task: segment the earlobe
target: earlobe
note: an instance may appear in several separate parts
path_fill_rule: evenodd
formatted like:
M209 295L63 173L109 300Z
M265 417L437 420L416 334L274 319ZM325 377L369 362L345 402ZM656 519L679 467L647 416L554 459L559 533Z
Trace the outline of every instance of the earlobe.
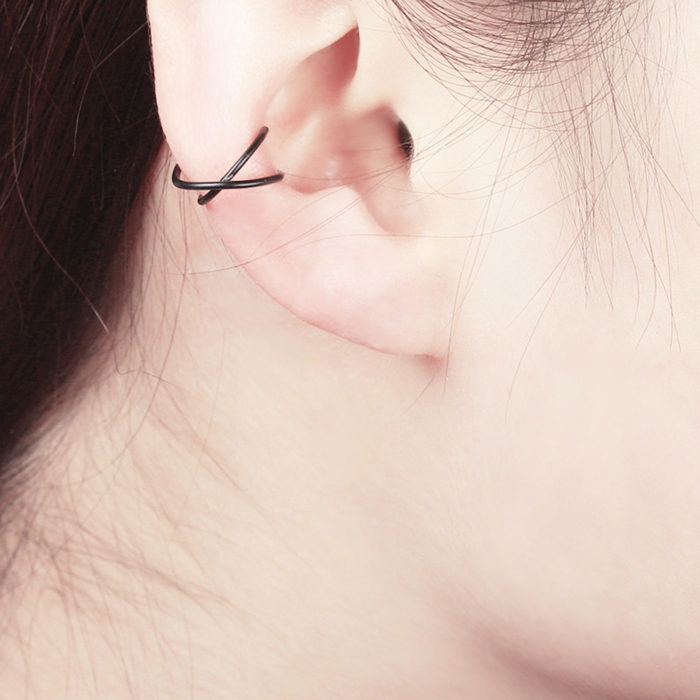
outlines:
M438 356L445 353L451 308L448 287L435 246L424 233L419 203L412 190L410 173L413 147L409 128L388 101L379 100L359 113L345 99L354 80L364 38L354 25L339 34L338 25L319 16L296 17L298 36L288 30L278 37L287 47L277 46L270 57L265 79L253 87L249 76L242 76L239 83L224 69L217 90L205 91L212 115L206 121L214 126L207 139L191 120L191 97L175 81L171 66L163 83L159 78L158 30L153 27L156 81L163 126L174 156L188 180L217 181L239 154L230 149L246 135L250 141L265 123L270 134L233 178L251 181L284 172L283 180L258 188L223 192L221 196L208 198L207 213L213 229L252 278L279 303L302 320L352 341L387 353ZM221 121L219 102L228 103L231 93L248 96L241 120L230 114L230 124ZM295 3L257 0L256 13L265 15L271 4L292 14ZM247 52L257 39L262 57L270 33L246 36L240 51ZM195 30L189 34L189 55L197 57L193 36L208 40ZM340 3L330 10L348 19L350 6ZM210 42L201 51L209 57L217 54ZM183 114L172 113L178 99L184 101ZM313 6L318 14L330 6L325 3ZM222 53L231 57L230 46L221 46ZM208 42L221 36L217 28ZM211 73L204 81L211 88Z

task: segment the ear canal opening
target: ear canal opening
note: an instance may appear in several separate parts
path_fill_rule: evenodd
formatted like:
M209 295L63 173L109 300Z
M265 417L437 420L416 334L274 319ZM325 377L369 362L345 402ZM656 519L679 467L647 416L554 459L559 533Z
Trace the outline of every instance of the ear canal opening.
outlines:
M415 153L415 146L411 132L403 120L399 120L397 127L397 134L399 141L399 143L408 161L413 160Z

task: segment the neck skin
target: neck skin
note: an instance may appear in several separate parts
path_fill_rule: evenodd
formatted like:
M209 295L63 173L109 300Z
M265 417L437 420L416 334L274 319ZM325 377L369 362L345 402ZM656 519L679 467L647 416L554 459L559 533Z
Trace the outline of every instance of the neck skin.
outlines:
M57 426L50 464L41 472L33 515L37 546L17 569L18 613L6 629L0 687L1 698L123 698L132 697L273 699L450 698L465 692L499 692L501 698L522 697L482 654L476 636L454 629L433 546L429 546L431 489L419 467L437 438L437 414L444 388L439 368L416 359L398 359L363 349L298 323L260 293L208 232L201 213L181 206L190 197L161 186L169 171L161 162L154 191L165 193L146 218L143 309L129 350L100 358L111 371L86 392L70 417Z

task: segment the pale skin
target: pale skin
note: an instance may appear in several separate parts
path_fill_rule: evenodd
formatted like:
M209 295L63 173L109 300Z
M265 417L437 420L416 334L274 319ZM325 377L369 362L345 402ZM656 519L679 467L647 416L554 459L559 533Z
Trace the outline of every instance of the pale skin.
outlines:
M97 358L101 371L36 449L51 456L32 485L33 539L19 565L0 654L1 700L115 698L278 700L530 700L700 697L700 126L700 10L693 0L659 2L651 27L646 75L661 75L665 97L655 138L660 187L644 199L647 228L636 226L640 198L630 198L630 168L612 163L595 240L584 252L575 235L575 209L561 157L551 153L553 122L541 105L560 106L569 98L551 83L517 127L508 111L431 76L375 0L155 0L149 5L159 109L167 142L149 185L136 303L114 338L116 347ZM256 191L223 193L204 209L168 183L175 161L190 180L224 173L265 123L271 136L244 172L250 177L285 171L284 183ZM592 124L601 164L616 147L608 110ZM643 81L643 65L632 60L620 100L646 114L630 97ZM418 155L409 163L394 136L397 117L410 127ZM586 78L562 66L562 79L597 81L595 63ZM653 43L672 27L673 52Z

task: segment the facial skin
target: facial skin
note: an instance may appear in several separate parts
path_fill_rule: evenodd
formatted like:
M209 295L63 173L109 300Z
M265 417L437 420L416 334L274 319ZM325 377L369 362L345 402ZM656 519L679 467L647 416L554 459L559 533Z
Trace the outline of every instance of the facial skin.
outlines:
M209 0L198 4L153 0L150 6L158 103L168 145L152 177L136 306L111 350L96 359L103 373L41 443L49 459L33 485L31 538L9 596L15 610L3 642L0 699L166 698L531 700L700 697L700 389L700 233L695 205L700 193L699 9L691 0L656 7L641 55L615 65L617 118L605 96L594 110L585 97L607 81L602 62L582 58L524 96L510 85L488 100L477 75L457 77L400 33L387 7L372 0ZM247 178L284 170L284 183L260 190L223 193L204 209L168 183L175 161L192 181L224 173L265 123L271 137L244 171ZM395 135L398 118L408 124L417 156L408 163ZM581 236L579 210L598 196L591 236ZM626 56L642 35L636 25L619 44ZM655 146L653 168L630 127ZM589 104L588 120L559 117ZM664 103L639 104L649 88ZM589 176L586 192L573 173ZM661 42L671 32L677 52Z

